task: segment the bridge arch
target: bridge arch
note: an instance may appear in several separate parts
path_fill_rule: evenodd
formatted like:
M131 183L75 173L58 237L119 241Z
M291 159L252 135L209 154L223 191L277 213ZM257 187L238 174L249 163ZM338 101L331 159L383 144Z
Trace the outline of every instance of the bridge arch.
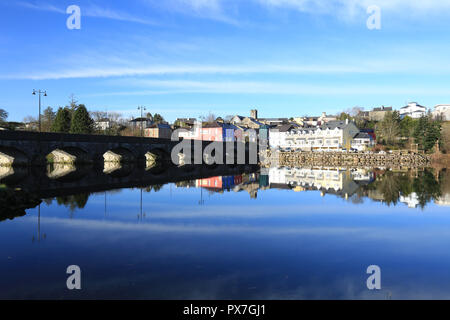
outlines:
M132 162L136 160L136 158L132 151L126 148L122 147L117 147L119 148L114 148L105 152L103 155L104 161L107 162L121 163L128 162Z
M12 147L0 146L0 166L7 166L28 165L30 161L30 160L26 153L16 148Z
M149 167L153 166L157 163L161 163L166 162L170 160L170 156L167 152L167 151L161 148L153 148L151 149L145 153L146 166Z
M69 164L88 163L92 162L87 151L79 147L74 147L68 146L66 147L59 147L53 150L46 156L47 162L51 163L64 164Z

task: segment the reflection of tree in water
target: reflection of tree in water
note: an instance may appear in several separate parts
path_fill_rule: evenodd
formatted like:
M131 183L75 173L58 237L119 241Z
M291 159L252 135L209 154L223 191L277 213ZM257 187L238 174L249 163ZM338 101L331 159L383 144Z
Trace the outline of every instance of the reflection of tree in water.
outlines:
M439 181L436 180L434 174L428 168L423 171L418 173L415 177L408 173L402 173L390 171L387 171L383 174L379 175L375 181L366 188L366 190L375 190L378 194L382 195L383 200L389 207L391 204L395 205L399 202L400 196L407 197L413 193L415 193L418 199L420 207L424 208L427 203L438 198L441 194Z
M78 194L74 195L57 197L56 200L58 204L59 205L63 205L69 208L72 213L76 208L83 209L86 205L88 201L90 194L88 193L81 193L83 194Z
M164 184L157 184L149 186L144 189L146 193L147 192L151 192L153 190L154 192L158 192L163 188Z
M414 179L413 186L414 192L416 192L419 202L420 207L424 208L429 201L438 199L441 195L441 189L440 182L436 181L435 177L430 170L424 170L423 172L419 173L418 177Z

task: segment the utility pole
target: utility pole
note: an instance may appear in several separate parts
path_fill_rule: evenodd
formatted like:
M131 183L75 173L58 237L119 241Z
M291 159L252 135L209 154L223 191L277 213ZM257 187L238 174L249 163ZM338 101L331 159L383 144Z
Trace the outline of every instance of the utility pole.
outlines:
M142 121L143 117L143 111L147 109L143 106L138 106L138 108L136 109L140 110L141 118L140 116L141 120L140 118L141 122L141 137L143 137L143 125Z
M38 94L39 99L39 115L38 119L39 127L39 132L41 132L41 95L42 93L45 98L47 95L46 90L43 91L39 89L40 90L35 90L34 88L32 94L34 95Z

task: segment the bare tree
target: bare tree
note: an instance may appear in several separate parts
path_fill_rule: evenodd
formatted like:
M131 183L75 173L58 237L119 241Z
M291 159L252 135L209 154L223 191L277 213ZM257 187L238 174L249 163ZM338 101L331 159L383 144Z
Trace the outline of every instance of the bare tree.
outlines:
M109 119L113 122L119 122L119 121L122 117L123 115L121 113L115 112L109 112L108 115Z
M200 117L203 122L205 122L210 123L215 121L216 120L216 116L213 113L209 112L209 114L205 116L202 116Z
M37 119L34 117L30 115L29 115L25 117L24 116L23 122L26 123L32 123L37 122Z
M93 111L91 112L90 113L91 117L95 120L93 121L99 121L107 117L107 113L103 111Z

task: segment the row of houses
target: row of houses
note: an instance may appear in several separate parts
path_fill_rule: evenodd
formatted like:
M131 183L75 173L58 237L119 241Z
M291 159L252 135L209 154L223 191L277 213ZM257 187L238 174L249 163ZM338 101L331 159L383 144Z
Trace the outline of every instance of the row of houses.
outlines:
M402 119L407 116L414 119L418 119L428 114L428 107L423 106L416 102L410 102L405 106L399 109L399 114ZM383 107L374 108L373 110L360 112L359 117L364 118L371 121L382 121L387 112L392 112L394 111L392 107ZM434 110L430 110L432 117L436 119L440 119L446 121L450 121L450 104L439 104L434 107Z
M292 123L271 129L269 135L269 144L272 149L299 149L303 151L327 151L340 150L344 149L349 150L354 149L359 151L363 151L374 145L374 137L366 132L361 132L355 124L355 123L348 120L343 121L333 120L314 127L295 127Z
M131 120L135 128L142 130L144 137L171 139L174 129L185 129L178 132L178 138L212 141L238 141L255 142L262 139L267 140L271 149L293 149L305 151L319 151L350 150L365 151L374 145L376 140L373 130L360 130L353 121L346 120L342 121L325 113L317 117L273 118L258 118L258 110L250 110L250 116L234 115L228 122L219 117L214 121L203 123L199 122L194 118L178 118L172 126L167 123L156 123L146 118L138 118ZM411 102L399 110L401 117L419 118L427 113L427 108L415 102ZM371 120L379 121L383 119L387 112L393 112L392 107L383 107L364 112L360 112L359 116ZM437 105L433 114L441 119L450 118L450 105Z

